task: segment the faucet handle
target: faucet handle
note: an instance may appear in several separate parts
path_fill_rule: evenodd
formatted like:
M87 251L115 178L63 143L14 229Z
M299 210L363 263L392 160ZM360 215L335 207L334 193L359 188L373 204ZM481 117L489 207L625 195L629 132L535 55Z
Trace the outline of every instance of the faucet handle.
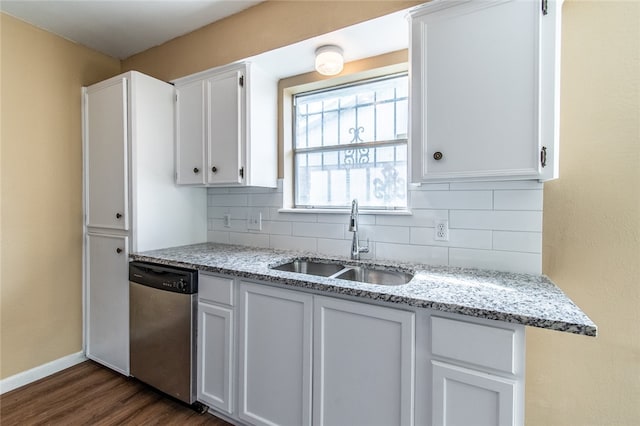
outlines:
M365 246L359 247L359 252L362 253L369 253L370 249L369 250L370 242L369 238L368 237L366 241L367 241Z

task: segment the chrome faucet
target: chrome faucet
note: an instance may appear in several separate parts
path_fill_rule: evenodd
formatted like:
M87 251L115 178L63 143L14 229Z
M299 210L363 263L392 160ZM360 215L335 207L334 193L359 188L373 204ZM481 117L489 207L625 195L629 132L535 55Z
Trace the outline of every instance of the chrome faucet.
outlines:
M349 222L349 232L353 232L353 235L351 249L351 259L356 260L360 260L360 253L368 253L369 251L368 240L366 246L359 246L358 231L358 219L359 215L358 210L358 203L357 199L352 200L351 212Z

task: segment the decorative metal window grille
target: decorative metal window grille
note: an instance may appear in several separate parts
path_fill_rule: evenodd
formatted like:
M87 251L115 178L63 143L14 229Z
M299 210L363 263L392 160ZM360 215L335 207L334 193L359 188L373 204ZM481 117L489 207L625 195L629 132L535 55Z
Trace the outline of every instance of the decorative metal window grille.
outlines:
M357 197L361 208L388 209L406 209L407 170L408 78L405 73L320 91L299 94L294 97L294 140L295 206L299 208L341 208L350 206L351 200Z

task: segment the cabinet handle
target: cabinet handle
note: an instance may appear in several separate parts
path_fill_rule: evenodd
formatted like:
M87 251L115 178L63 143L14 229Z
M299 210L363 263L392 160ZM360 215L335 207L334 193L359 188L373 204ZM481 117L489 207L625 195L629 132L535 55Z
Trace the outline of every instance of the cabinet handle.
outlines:
M193 169L193 172L196 174L198 174L200 170L196 167L196 168Z
M211 169L212 172L215 173L217 172L217 169L214 165Z
M433 154L433 158L437 161L441 160L443 158L443 154L440 152L438 151Z
M117 214L115 215L117 219L118 219L122 218L122 214L118 213L115 213Z
M121 254L123 250L124 249L118 248L117 247L116 252L117 254Z

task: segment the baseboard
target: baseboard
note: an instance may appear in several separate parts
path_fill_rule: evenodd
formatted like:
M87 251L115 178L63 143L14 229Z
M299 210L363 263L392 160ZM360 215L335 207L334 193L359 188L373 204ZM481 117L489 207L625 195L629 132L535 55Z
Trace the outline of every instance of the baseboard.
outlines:
M87 359L83 352L77 352L31 369L9 377L0 381L0 395L38 380L70 367L80 363Z

